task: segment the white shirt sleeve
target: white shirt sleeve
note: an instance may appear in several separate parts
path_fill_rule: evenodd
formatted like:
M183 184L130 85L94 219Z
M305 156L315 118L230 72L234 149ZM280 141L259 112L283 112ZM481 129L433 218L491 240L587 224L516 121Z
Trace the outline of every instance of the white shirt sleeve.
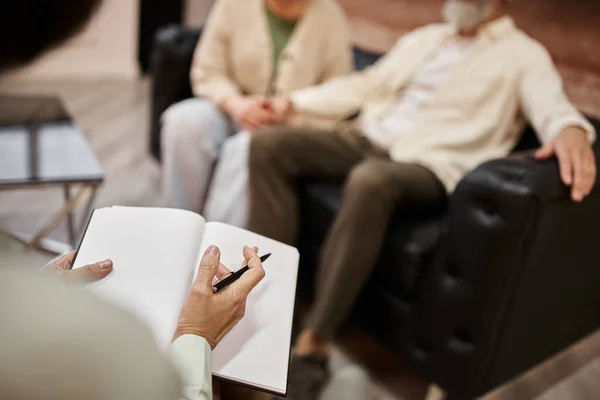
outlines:
M555 119L548 127L548 139L551 141L561 134L565 129L572 126L580 128L587 132L588 136L588 140L593 143L596 139L596 135L594 129L589 127L585 120L577 116L562 116Z
M172 345L170 351L172 361L180 373L183 383L183 390L181 400L212 400L212 379L211 350L210 346L206 340L200 336L187 334L189 335L183 335L175 340Z
M532 49L528 57L528 62L521 79L519 90L521 106L524 113L535 129L543 144L548 143L555 139L565 128L571 125L581 127L587 134L590 144L596 140L596 133L594 128L569 100L564 92L562 78L554 65L548 51L544 48L539 46Z

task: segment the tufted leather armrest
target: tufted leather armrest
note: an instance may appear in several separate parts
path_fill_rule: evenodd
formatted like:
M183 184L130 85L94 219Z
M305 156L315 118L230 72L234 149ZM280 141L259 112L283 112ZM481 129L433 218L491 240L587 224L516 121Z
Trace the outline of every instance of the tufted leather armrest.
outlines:
M437 382L454 393L460 394L466 388L477 388L467 396L479 395L531 367L574 342L600 325L600 316L590 316L590 310L599 310L600 294L590 288L590 281L600 285L600 246L593 243L600 234L600 185L598 180L591 195L581 205L571 201L569 191L561 182L557 161L535 161L530 153L523 153L486 163L465 177L450 199L447 220L441 243L442 250L424 280L418 306L420 341L432 349L430 357L447 358L450 364L439 363L435 365ZM600 147L595 145L596 163L600 161Z
M508 185L516 189L516 185L527 188L541 203L569 198L569 190L562 184L558 170L557 160L541 161L534 160L533 151L527 149L536 148L540 145L535 137L533 129L529 126L523 135L521 142L516 146L518 152L507 158L486 163L475 171L468 179L489 179L496 184ZM600 166L600 142L596 142L593 148L595 154L597 167ZM587 116L589 120L600 136L600 120ZM596 179L594 190L600 185L600 179Z
M486 181L489 186L500 186L494 190L506 191L517 190L526 190L539 201L543 203L565 199L570 197L569 189L562 183L559 172L557 160L539 161L534 159L532 151L513 155L504 159L488 162L479 168L465 180L475 185L477 181ZM599 147L595 145L596 165L600 168L600 154ZM600 186L600 180L595 180L594 191Z

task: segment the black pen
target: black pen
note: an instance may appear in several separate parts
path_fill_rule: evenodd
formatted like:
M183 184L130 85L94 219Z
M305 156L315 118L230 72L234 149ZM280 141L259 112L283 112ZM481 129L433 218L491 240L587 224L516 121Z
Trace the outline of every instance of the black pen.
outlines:
M222 290L240 278L243 274L249 270L249 266L247 265L237 271L230 274L216 283L213 287L213 293L216 293ZM262 264L271 256L271 253L259 257Z

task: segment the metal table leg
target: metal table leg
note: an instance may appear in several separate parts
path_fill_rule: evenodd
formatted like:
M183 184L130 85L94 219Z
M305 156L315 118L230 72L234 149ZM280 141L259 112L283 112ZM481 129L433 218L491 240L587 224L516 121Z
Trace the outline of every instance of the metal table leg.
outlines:
M52 248L45 248L41 243L44 238L56 228L60 221L66 218L68 223L69 246L73 248L77 248L85 231L93 206L94 201L100 184L84 184L73 198L69 189L72 184L65 184L63 187L63 193L65 200L65 206L54 215L30 240L29 235L12 232L0 231L0 232L8 235L16 240L24 243L29 248L48 252L54 254L58 254L64 250L56 250ZM81 223L77 230L74 212L75 208L87 197L86 202L83 212Z
M68 241L71 246L75 246L75 236L74 223L73 210L70 210L67 215L67 223ZM63 186L65 204L69 204L71 198L70 189L70 185L67 184Z
M95 186L91 186L91 192L89 196L83 212L80 226L77 232L77 243L73 243L73 248L77 248L79 245L85 232L88 222L92 212L93 206L94 201L97 193L98 185L93 185Z
M85 196L90 190L92 186L84 185L77 194L76 196L66 203L62 210L59 211L34 237L31 241L30 246L35 248L39 248L40 243L41 239L48 235L65 216L72 212L74 208Z

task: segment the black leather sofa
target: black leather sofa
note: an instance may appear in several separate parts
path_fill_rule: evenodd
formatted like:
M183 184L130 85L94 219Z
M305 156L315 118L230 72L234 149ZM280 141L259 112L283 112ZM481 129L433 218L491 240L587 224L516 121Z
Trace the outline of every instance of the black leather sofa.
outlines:
M546 359L600 327L600 191L598 182L591 195L581 204L574 204L561 182L556 161L538 162L533 159L529 150L538 144L529 127L514 154L506 158L485 163L464 178L444 208L435 210L415 209L399 213L393 222L376 272L359 300L352 318L414 370L443 388L452 399L467 399L477 397ZM171 26L156 34L152 63L153 74L151 152L159 158L159 117L167 106L191 95L188 78L189 64L199 33ZM341 182L302 182L302 228L299 246L302 255L304 276L309 276L328 228L339 207ZM357 61L361 67L374 61L377 57L357 50ZM593 150L600 161L600 149L597 144ZM600 133L600 122L591 120Z

